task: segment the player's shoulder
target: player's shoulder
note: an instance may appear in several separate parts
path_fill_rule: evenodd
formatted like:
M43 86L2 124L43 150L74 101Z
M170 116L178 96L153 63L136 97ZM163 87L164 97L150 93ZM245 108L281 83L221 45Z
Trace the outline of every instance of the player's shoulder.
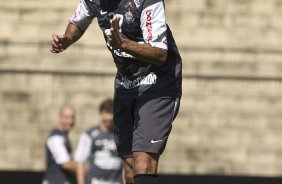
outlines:
M57 136L61 136L65 137L65 134L61 131L57 129L52 129L54 130L51 130L48 137Z
M92 8L95 7L100 6L101 2L100 4L100 0L82 0L84 1L84 5L85 3L88 7Z
M139 2L141 8L144 9L145 9L155 4L160 3L164 3L164 1L162 0L133 0L135 3L135 1Z
M59 130L57 129L53 129L53 131L52 129L46 139L46 144L48 144L46 145L51 144L55 142L64 142L64 144L67 140L66 134L65 134Z
M86 134L93 139L97 138L101 133L101 131L99 127L97 126L92 127L90 128L85 131Z

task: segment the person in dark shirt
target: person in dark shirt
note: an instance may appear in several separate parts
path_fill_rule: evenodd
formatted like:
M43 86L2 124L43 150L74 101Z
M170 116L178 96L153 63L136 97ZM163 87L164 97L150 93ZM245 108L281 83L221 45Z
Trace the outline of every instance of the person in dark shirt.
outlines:
M172 123L176 116L180 105L182 77L182 61L171 31L166 22L164 0L80 0L76 13L71 18L64 35L52 35L51 52L56 53L62 52L75 42L80 39L94 18L96 18L105 38L106 44L113 57L117 70L115 81L114 112L115 139L119 155L124 159L124 165L125 177L127 184L133 183L140 184L157 184L157 168L160 156L164 150L172 127Z
M75 160L78 164L77 175L77 184L122 184L122 161L118 155L117 150L114 139L113 128L113 99L105 99L101 104L99 108L99 112L101 120L98 126L90 128L88 130L81 134L77 150L76 149ZM86 162L89 168L87 173L87 177L85 177L86 170L85 168Z
M75 123L75 109L70 106L65 106L60 109L59 114L58 123L57 127L50 132L46 140L45 146L46 148L46 153L47 169L42 184L75 184L75 173L77 168L76 163L72 161L71 156L72 150L68 135Z

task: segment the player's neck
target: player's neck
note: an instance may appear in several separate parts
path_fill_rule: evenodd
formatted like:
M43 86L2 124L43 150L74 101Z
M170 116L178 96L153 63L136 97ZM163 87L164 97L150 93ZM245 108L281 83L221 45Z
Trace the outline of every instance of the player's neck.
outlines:
M103 133L104 131L105 133L110 132L110 129L102 123L99 125L99 127Z
M63 128L63 126L59 125L57 127L58 130L66 134L68 134L68 131Z

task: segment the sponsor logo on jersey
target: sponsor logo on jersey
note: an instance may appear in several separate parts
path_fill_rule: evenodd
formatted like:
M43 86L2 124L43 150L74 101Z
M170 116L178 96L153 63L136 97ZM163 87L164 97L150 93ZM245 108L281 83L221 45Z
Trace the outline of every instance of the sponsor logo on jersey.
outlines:
M135 19L134 20L134 16L133 13L129 10L125 12L124 17L124 22L129 23L127 24L133 23Z
M134 0L134 2L137 8L139 8L141 5L140 0Z
M130 89L135 88L139 86L147 85L151 85L156 84L157 80L157 77L155 73L152 72L146 76L141 76L134 80L130 80L125 77L122 77L122 80L121 85L127 89Z
M127 53L122 51L119 49L114 49L107 41L107 45L110 50L116 55L120 57L129 58L135 58L133 56Z
M152 9L148 9L146 12L146 17L147 15L146 20L146 26L148 33L148 42L152 41L153 37L152 28L153 30L152 25Z

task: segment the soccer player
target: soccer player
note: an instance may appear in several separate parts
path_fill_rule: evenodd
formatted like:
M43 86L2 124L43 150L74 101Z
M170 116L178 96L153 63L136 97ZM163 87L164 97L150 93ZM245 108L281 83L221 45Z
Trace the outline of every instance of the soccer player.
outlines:
M113 128L113 103L112 99L107 99L102 102L99 108L99 111L101 119L100 124L96 127L91 128L89 129L81 135L78 146L75 156L75 161L78 162L77 177L78 184L122 184L122 161L118 155L117 150L114 139ZM86 183L85 180L85 163L88 162L89 170L88 168Z
M75 111L73 107L67 106L63 106L59 112L58 124L56 128L51 131L46 141L47 170L44 177L43 184L74 184L75 182L76 163L71 160L71 150L72 150L70 142L68 138L68 134L73 127L75 123Z
M108 48L112 55L117 68L117 72L115 80L114 114L115 138L119 155L123 158L124 162L125 178L127 184L133 183L138 184L157 184L157 169L159 158L164 150L172 127L172 123L177 114L179 107L179 102L181 95L182 63L180 55L170 29L166 23L164 0L80 0L77 10L73 17L71 18L64 35L52 35L51 52L55 53L59 53L65 50L82 36L94 18L98 18L98 23L103 33Z

